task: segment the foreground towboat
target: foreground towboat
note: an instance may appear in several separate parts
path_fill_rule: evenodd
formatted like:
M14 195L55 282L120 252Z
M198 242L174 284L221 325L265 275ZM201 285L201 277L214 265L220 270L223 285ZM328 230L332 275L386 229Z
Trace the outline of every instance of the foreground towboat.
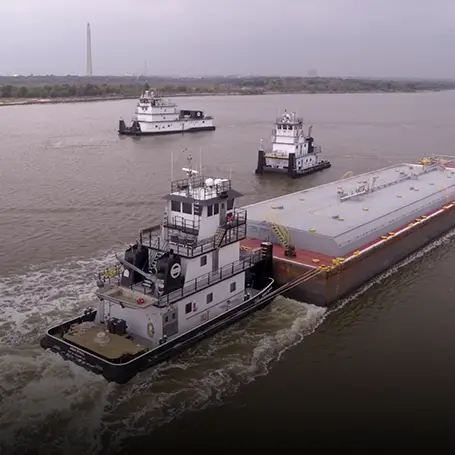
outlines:
M312 126L306 136L303 127L303 120L294 113L288 113L286 110L283 115L276 120L272 138L272 148L268 151L264 150L262 143L258 153L258 158L257 167L255 171L256 174L262 174L265 172L274 172L285 173L292 178L298 177L331 167L331 163L321 157L321 147L314 145L314 139L311 135Z
M231 180L204 178L191 168L190 156L186 179L171 182L171 191L165 198L167 202L163 225L141 230L139 240L125 252L124 258L118 257L119 265L99 276L96 294L99 300L97 308L88 308L78 317L50 328L41 341L41 346L56 352L88 370L103 375L109 382L126 383L137 373L161 362L192 344L269 303L274 282L272 278L272 244L264 241L257 250L245 250L240 247L240 241L246 238L247 211L235 207L235 200L242 195L231 188Z
M120 119L118 133L121 135L131 135L135 136L144 135L155 135L187 132L212 131L216 129L214 124L213 117L205 115L203 111L199 110L178 110L177 105L170 100L155 96L154 92L150 90L145 90L138 101L131 126L126 126L125 121Z

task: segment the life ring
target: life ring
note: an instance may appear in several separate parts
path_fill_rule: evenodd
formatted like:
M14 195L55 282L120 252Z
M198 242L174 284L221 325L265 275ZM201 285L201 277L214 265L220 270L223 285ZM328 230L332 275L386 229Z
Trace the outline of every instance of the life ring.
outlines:
M136 300L136 303L140 305L144 303L145 302L144 298L140 297L139 296Z
M155 333L155 330L153 325L150 321L147 325L147 334L149 338L153 338Z

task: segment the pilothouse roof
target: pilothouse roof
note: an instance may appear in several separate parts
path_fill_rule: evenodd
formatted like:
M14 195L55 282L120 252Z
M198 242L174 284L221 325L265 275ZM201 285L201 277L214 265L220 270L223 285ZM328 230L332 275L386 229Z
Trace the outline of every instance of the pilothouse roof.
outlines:
M192 169L192 158L190 153L188 160L188 166L181 169L187 174L187 178L171 181L171 192L163 198L165 199L176 200L187 202L199 202L201 206L217 203L216 199L234 199L242 196L242 194L232 189L231 184L231 180L227 178L222 178L204 177L199 171Z

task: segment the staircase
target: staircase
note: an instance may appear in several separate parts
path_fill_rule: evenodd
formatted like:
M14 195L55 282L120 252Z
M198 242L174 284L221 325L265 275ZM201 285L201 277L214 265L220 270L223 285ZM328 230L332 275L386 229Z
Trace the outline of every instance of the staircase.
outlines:
M165 253L161 252L163 251L153 250L150 255L149 260L149 272L152 268L156 267L156 264L159 258ZM167 246L167 242L166 241L162 244L161 248L162 250L166 250Z
M226 228L221 226L219 226L216 231L215 236L215 238L214 242L217 249L218 248L220 247L223 240L226 232Z
M148 272L154 279L154 273L152 273L156 270L156 266L158 259L165 253L162 251L153 250L150 255L149 260L149 268ZM143 285L149 288L151 288L154 280L151 280L147 278L146 277L143 281ZM167 242L164 242L162 247L164 251L167 247Z
M271 223L271 229L272 231L276 236L279 240L285 249L289 246L289 234L287 230L283 226L273 223Z

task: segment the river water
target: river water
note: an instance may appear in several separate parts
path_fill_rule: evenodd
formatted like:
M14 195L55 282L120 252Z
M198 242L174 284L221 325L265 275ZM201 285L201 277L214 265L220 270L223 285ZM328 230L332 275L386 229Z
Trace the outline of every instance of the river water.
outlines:
M319 446L395 448L402 445L455 447L455 316L454 289L455 245L451 233L376 280L331 311L279 297L271 306L208 340L169 363L143 373L125 386L113 385L39 348L38 339L48 325L70 316L93 301L94 274L114 261L114 254L136 239L139 229L155 224L162 218L162 196L168 191L171 174L177 177L189 150L207 174L225 176L231 172L235 188L243 193L245 204L338 179L348 171L359 173L402 161L414 161L429 153L454 154L455 92L410 94L292 95L184 98L176 100L182 108L200 108L215 116L218 128L215 132L136 139L116 135L118 118L131 116L135 100L59 105L16 106L0 108L0 339L0 453L90 454L124 452L180 444L211 443L220 447L235 443L242 447L292 443L306 449ZM280 176L255 177L256 153L261 137L268 143L274 118L282 109L295 110L314 126L313 135L333 165L330 169L294 182Z

